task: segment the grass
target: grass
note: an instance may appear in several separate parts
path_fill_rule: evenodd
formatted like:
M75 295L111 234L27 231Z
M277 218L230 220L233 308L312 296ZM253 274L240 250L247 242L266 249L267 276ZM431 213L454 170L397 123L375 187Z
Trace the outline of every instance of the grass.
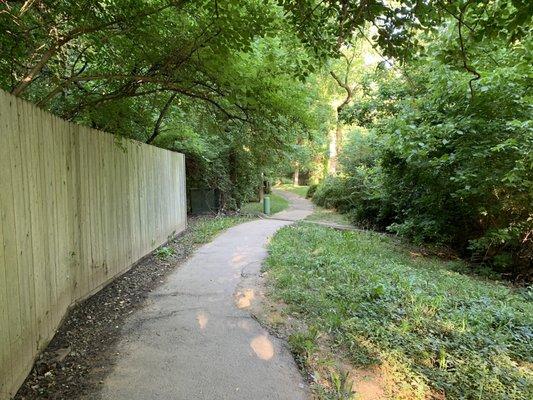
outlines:
M315 211L305 219L311 221L332 223L336 224L345 225L351 225L351 223L345 215L337 213L333 210L323 208L315 205Z
M176 254L176 250L172 245L178 243L186 247L189 251L193 251L196 247L209 242L216 236L223 231L233 226L246 222L251 221L254 217L241 215L225 216L206 215L195 217L189 220L187 230L183 233L169 238L169 242L161 246L154 250L155 257L162 261L170 261Z
M191 227L191 235L190 240L193 245L198 245L206 243L212 240L217 235L226 229L244 222L249 222L252 218L245 216L218 216L216 217L209 216L205 217L199 217L196 219Z
M289 202L284 198L280 196L274 194L270 194L271 210L271 215L284 210L289 207ZM263 206L262 202L251 202L243 205L241 209L242 213L254 214L258 214L263 212Z
M393 238L366 232L339 231L309 224L281 228L269 245L269 257L266 264L271 286L271 298L286 305L286 312L305 323L307 330L292 337L292 348L305 358L317 357L313 352L321 338L325 338L332 352L341 355L357 368L377 366L386 374L386 394L393 399L461 399L524 400L533 398L533 294L531 289L516 289L494 281L485 280L460 273L466 268L462 262L441 260L422 256L407 249ZM330 393L327 398L351 398Z
M292 184L282 184L275 187L277 188L292 192L300 196L305 198L308 190L309 186L296 186Z

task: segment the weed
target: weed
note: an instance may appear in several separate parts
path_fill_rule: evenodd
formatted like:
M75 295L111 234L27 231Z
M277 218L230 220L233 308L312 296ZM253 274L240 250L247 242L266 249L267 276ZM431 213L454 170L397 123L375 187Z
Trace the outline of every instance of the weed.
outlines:
M163 246L158 248L155 252L156 257L160 259L161 260L165 260L169 258L175 254L175 252L174 248L167 246Z
M295 356L295 358L298 364L304 367L308 364L308 360L317 349L316 342L318 331L315 329L311 329L304 333L300 332L294 334L289 337L288 342L292 352Z

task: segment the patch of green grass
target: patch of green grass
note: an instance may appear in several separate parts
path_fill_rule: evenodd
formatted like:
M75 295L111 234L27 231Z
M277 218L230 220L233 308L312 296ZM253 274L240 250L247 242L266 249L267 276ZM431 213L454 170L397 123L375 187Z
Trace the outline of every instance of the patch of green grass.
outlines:
M352 225L348 219L345 215L337 213L336 211L330 209L326 209L315 205L315 211L310 215L305 220L320 222L333 223L343 225Z
M304 333L300 332L291 335L288 339L288 343L292 352L296 358L296 362L302 366L305 366L308 358L316 352L317 348L317 344L318 332L316 328L313 328Z
M309 186L296 186L292 184L282 184L275 187L277 188L292 192L300 196L305 198L308 190Z
M271 215L284 210L289 207L289 202L284 198L280 196L274 194L270 194ZM254 214L258 214L263 212L263 206L262 202L251 202L243 205L241 209L242 213Z
M281 229L275 236L269 246L270 255L267 261L273 296L287 304L291 312L303 319L310 326L319 327L321 333L331 338L331 346L358 367L379 364L389 367L396 387L403 392L408 387L411 399L424 399L436 393L444 393L447 400L461 399L524 400L533 398L533 298L531 289L515 289L502 283L460 274L465 265L459 261L444 261L434 258L423 257L411 252L392 238L367 232L340 231L313 225L301 224ZM313 346L300 337L293 340L296 352L309 351Z
M197 245L207 243L217 235L224 230L241 223L250 221L252 218L245 216L218 216L216 217L201 217L196 220L191 228L192 234L191 239L192 243Z

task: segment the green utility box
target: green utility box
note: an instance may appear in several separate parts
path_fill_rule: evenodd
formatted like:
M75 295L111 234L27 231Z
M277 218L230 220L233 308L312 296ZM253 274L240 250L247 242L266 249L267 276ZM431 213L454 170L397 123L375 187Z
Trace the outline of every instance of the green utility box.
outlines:
M264 196L263 201L263 213L267 215L270 215L270 196Z

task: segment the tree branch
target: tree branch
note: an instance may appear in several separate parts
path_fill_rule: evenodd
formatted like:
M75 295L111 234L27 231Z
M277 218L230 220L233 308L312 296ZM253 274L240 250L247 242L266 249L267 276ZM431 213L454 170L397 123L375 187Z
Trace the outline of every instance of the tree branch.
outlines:
M151 135L147 140L146 143L148 144L152 143L159 134L161 125L166 113L167 113L173 101L177 95L179 93L175 92L171 94L171 95L161 110L158 118L154 127L153 131Z
M337 110L340 114L340 112L351 100L353 93L353 88L350 87L347 83L347 76L344 82L338 77L334 71L330 71L330 74L341 88L343 88L346 92L346 96L343 102L337 107Z
M468 1L461 10L458 20L458 30L460 46L462 60L463 66L466 70L474 76L474 77L470 79L468 83L471 95L471 99L473 99L475 94L473 87L473 82L480 79L481 75L472 67L468 63L466 50L462 33L462 30L464 14L470 3L470 1Z
M189 88L185 88L178 85L174 82L169 81L156 76L132 75L110 74L108 75L91 75L70 77L64 82L47 95L44 99L40 100L37 104L42 105L45 101L49 101L59 93L65 87L70 84L75 82L99 80L118 80L123 79L135 84L140 85L147 83L152 83L160 86L160 90L167 90L177 92L188 97L199 99L211 104L225 115L229 119L239 120L243 122L250 122L248 118L239 116L228 111L214 99L203 93L193 91ZM124 97L128 97L117 94L108 100ZM242 106L236 105L235 106L242 110Z
M16 96L20 96L33 81L48 62L59 50L63 46L77 37L103 30L119 23L130 21L133 19L143 18L160 12L173 6L181 5L181 3L185 3L186 0L171 0L170 2L153 10L142 12L132 17L120 17L98 25L86 26L77 27L68 32L61 38L55 41L43 54L39 60L10 92Z
M103 96L98 99L80 104L73 109L66 113L62 114L62 118L69 120L72 120L80 111L89 106L95 106L99 104L114 100L125 98L145 96L151 94L162 91L162 89L158 88L157 89L149 90L142 92L136 92L128 93L122 92L114 93Z

